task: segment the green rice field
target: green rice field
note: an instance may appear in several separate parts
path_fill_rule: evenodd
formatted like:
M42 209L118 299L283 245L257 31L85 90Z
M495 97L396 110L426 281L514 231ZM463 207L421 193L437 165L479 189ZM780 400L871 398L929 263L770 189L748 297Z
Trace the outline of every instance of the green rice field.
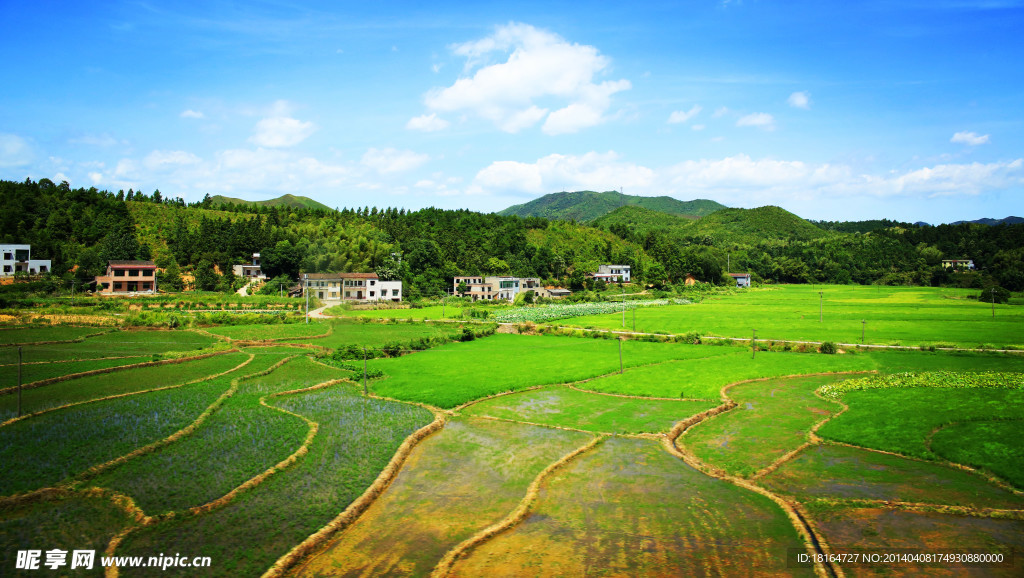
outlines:
M210 568L119 568L119 576L261 576L280 560L287 576L544 576L813 575L815 567L788 564L786 555L819 547L1024 549L1024 353L945 351L941 347L1020 344L1018 306L990 306L967 299L968 291L909 288L783 286L730 294L690 304L638 308L637 330L742 337L756 327L762 350L704 339L698 344L594 336L503 333L469 339L463 328L491 331L491 324L407 322L408 317L440 319L440 308L344 312L346 317L393 315L399 322L369 322L348 318L297 324L229 325L186 330L116 330L68 326L0 327L0 474L0 576L35 576L51 571L15 569L19 549L87 549L143 558L171 553L211 557ZM776 339L859 343L861 319L867 319L866 343L912 345L905 349L843 347L835 354L819 353L815 345L768 343ZM362 362L328 366L351 357L352 348L385 348L390 356L367 360L371 378L363 391ZM936 570L912 565L896 568L859 568L839 563L835 573L917 575ZM21 390L22 420L17 418L16 346L23 343L23 383L70 378ZM621 314L572 318L573 324L621 330ZM293 557L282 558L356 504L360 509ZM213 356L145 367L123 365L216 352ZM1024 572L1024 559L1009 568L986 568L983 575L1016 576ZM823 322L818 322L818 291L823 291Z

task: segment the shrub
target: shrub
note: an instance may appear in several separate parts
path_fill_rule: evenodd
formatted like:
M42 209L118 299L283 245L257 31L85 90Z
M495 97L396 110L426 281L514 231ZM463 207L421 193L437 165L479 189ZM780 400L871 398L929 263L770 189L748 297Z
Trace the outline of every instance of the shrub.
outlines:
M826 341L821 344L820 348L820 352L824 354L837 354L837 349L836 344L832 342Z

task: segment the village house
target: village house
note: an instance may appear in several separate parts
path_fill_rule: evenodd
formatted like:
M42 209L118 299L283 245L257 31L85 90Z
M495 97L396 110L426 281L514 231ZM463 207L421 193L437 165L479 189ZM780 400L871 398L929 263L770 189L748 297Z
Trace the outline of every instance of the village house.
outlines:
M261 280L267 278L261 269L260 258L260 253L252 253L252 263L250 264L234 265L232 269L235 275L247 279L256 279Z
M631 267L628 265L609 265L601 264L597 272L590 275L596 280L600 279L609 283L630 282L631 274Z
M540 278L522 278L511 276L458 276L453 278L453 294L459 295L459 285L464 282L467 289L464 296L471 297L473 301L482 300L494 300L499 299L503 300L514 301L516 296L521 292L532 291L539 297L551 297L550 293L541 283Z
M948 260L942 260L942 266L946 268L974 270L975 267L972 259L950 259Z
M95 277L98 291L107 295L137 293L156 293L157 289L156 272L156 267L153 261L133 260L110 260L105 275Z
M308 289L312 295L325 302L357 301L361 302L380 301L393 301L398 302L402 300L402 284L401 280L391 281L380 280L376 273L356 273L343 272L339 273L317 273L309 274L303 278L308 284Z
M751 287L751 273L727 273L727 275L733 278L736 283L737 287Z
M29 244L6 244L0 246L0 257L2 257L2 268L0 268L0 276L12 276L18 273L24 273L30 275L35 275L49 272L51 268L51 260L47 260L31 259L31 249Z

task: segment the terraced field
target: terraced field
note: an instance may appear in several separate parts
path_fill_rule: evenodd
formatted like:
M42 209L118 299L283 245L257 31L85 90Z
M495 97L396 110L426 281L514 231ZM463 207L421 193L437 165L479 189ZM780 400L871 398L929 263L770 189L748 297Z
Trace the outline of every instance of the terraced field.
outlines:
M776 575L918 573L924 568L813 567L788 564L787 554L856 547L1024 548L1023 355L877 351L839 355L760 351L752 358L749 348L628 341L617 340L506 334L440 345L462 329L457 325L341 321L316 324L216 327L200 331L127 331L41 327L0 330L0 343L61 341L35 347L34 378L70 377L22 390L23 418L18 419L14 389L0 397L0 575L36 575L15 569L17 551L32 548L86 549L142 558L172 552L212 558L210 568L120 568L120 576L401 575ZM369 381L369 396L350 372L309 358L310 351L415 342L434 346L425 351L367 362L382 375ZM118 368L122 354L136 362L168 357L214 354L174 363ZM984 569L987 575L1021 575L1018 567ZM73 376L84 367L108 372Z

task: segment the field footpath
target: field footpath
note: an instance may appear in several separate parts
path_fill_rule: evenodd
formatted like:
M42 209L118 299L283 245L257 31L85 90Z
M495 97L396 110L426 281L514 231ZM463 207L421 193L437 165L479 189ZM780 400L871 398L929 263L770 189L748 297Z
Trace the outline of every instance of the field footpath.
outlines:
M19 421L44 414L77 406L131 396L178 388L210 380L225 375L246 364L253 359L250 359L236 367L221 373L197 379L184 383L138 391L119 394L71 403L26 414L19 417L12 418L0 423L0 428ZM229 353L240 353L239 349L231 349L191 358L182 358L181 361L191 361ZM163 362L148 362L148 364L138 364L112 368L107 368L113 370L136 367L144 367L155 364L164 363L172 361L179 362L179 360L167 360ZM81 374L72 374L76 376L90 375L95 372L85 372ZM106 370L94 370L99 373L111 373Z
M728 397L728 391L731 387L745 383L819 375L832 375L836 373L825 373L745 380L725 385L720 390L722 405L712 408L676 424L667 436L663 436L663 445L668 452L693 468L711 477L729 482L739 487L759 494L768 498L777 504L785 513L803 540L809 554L829 555L832 550L816 527L797 502L791 502L750 480L732 475L717 467L706 463L688 450L679 446L677 442L692 427L708 419L737 407L736 402ZM815 573L820 577L842 578L846 575L839 566L829 562L815 561ZM843 373L871 373L869 372L839 372Z
M0 347L14 347L25 346L48 345L55 344L78 343L82 342L89 338L112 332L114 329L107 329L105 330L84 335L77 338L66 340L54 340L31 342L24 342L0 344Z
M156 361L151 361L86 371L36 381L20 386L20 390L37 388L82 377L112 373L124 370L147 367L180 363L204 359L211 357L240 351L236 348L224 350L209 352L198 355L188 356ZM15 394L19 390L19 386L12 386L0 390L0 396ZM3 422L0 427L9 423ZM73 360L77 361L89 361L87 360Z
M672 339L685 336L685 334L639 332L633 331L592 328L585 328L577 326L549 325L560 330L569 330L618 335L626 337L633 336L648 336ZM814 345L819 346L824 342L818 341L793 340L764 338L755 340L745 337L729 337L709 335L700 335L701 339L711 339L729 341L739 343L748 343L752 341L791 344ZM921 346L850 343L834 342L837 347L873 349L908 350L919 351ZM1016 349L971 348L949 347L935 347L935 351L964 352L980 352L1016 354L1024 354L1024 350ZM498 323L499 326L514 326L523 324L507 323ZM518 333L518 331L510 331L510 333Z
M385 468L380 473L374 482L342 512L326 525L294 547L279 559L263 574L261 578L279 578L292 569L298 567L303 560L312 560L334 535L348 527L372 505L380 495L384 493L398 474L411 452L420 442L436 432L441 430L447 421L448 413L432 410L435 418L431 423L417 430L405 439Z
M945 459L941 455L939 460L927 460L890 451L855 445L835 440L824 439L817 435L818 429L831 420L843 414L849 409L848 405L839 398L828 398L821 395L820 388L814 392L820 399L837 403L842 406L841 410L815 425L809 433L811 445L827 444L841 446L883 454L924 463L935 463L974 474L999 487L1016 495L1024 495L1024 491L1017 488L1008 482L998 477L967 465ZM931 451L931 441L934 435L942 429L965 422L951 422L934 428L926 437L925 446L927 450ZM1007 420L994 420L980 419L966 421L1019 421L1015 419Z
M526 519L530 512L531 507L538 497L541 486L553 473L584 453L591 450L608 437L600 434L587 443L547 466L533 481L528 488L524 497L516 508L502 520L483 529L459 544L449 551L435 567L431 574L431 578L443 578L448 576L458 559L466 555L474 548L492 539L503 532L511 529Z
M105 552L107 556L113 556L117 548L130 533L140 528L182 516L198 516L228 505L243 493L259 485L275 474L292 466L302 457L306 455L319 429L319 424L305 417L287 410L266 403L267 397L276 397L318 390L342 383L350 383L346 378L324 382L305 388L279 392L261 397L260 404L271 409L299 418L307 424L309 430L305 439L298 449L283 460L256 476L247 480L224 495L207 503L179 512L172 511L154 516L146 516L139 524L126 528L112 539ZM266 375L298 356L290 356L275 364L266 370L234 380L233 387L236 392L240 381ZM119 572L116 566L106 568L106 578L117 578Z

